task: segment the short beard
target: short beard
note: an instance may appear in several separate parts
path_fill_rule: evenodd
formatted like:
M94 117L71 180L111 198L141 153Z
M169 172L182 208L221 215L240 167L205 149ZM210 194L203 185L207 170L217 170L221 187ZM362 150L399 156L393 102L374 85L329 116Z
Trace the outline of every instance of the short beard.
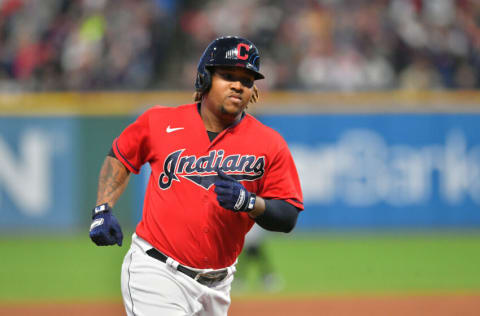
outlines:
M241 110L236 113L231 113L226 110L224 105L222 103L222 107L221 105L220 110L223 115L227 115L232 117L234 118L236 117L244 111L242 110Z

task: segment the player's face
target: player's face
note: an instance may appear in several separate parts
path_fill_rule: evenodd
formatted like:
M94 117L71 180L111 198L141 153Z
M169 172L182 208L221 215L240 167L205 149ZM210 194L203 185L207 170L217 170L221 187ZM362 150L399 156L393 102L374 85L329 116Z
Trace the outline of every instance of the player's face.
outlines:
M236 117L241 114L248 104L253 93L254 75L249 71L245 69L236 67L216 67L212 79L212 85L208 94L209 104L214 107L214 111L221 115L227 115L232 117Z

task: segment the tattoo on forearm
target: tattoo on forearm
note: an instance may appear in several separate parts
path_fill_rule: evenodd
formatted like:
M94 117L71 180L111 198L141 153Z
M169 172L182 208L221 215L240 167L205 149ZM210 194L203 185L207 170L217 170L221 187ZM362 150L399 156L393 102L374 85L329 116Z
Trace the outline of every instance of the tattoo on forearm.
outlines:
M108 203L113 206L123 192L128 182L129 177L129 173L122 163L114 158L108 157L105 160L100 172L99 179L98 187L97 204Z

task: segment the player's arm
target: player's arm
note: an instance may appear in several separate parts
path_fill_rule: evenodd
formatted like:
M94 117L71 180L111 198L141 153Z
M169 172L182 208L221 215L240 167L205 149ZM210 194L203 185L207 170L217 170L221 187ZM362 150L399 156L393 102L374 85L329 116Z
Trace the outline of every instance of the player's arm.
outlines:
M254 208L248 214L258 225L267 230L287 233L293 230L296 224L298 216L300 210L296 207L284 200L266 199L257 196Z
M123 234L119 224L112 212L112 208L125 189L128 183L130 173L121 161L116 159L112 151L105 159L100 171L98 186L96 207L92 210L92 223L90 227L90 237L95 244L99 246L112 245L117 244L121 247L123 239Z
M110 207L114 206L121 195L124 191L128 183L130 176L130 172L114 155L112 150L105 159L100 171L97 194L97 201L96 205L100 205L106 203L108 203Z

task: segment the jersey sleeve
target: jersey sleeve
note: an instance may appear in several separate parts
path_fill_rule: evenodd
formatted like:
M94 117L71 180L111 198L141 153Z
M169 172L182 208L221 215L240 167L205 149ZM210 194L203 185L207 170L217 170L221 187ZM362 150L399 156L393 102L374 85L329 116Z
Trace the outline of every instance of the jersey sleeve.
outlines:
M149 137L149 111L147 111L139 116L135 121L125 128L121 134L113 141L112 148L115 155L125 166L129 170L134 173L138 174L142 165L147 162L150 158L151 149Z
M272 161L266 169L264 180L261 191L259 195L267 199L279 199L284 200L302 210L304 209L302 192L297 170L290 152L285 141L282 139L281 145L279 150L273 157Z

